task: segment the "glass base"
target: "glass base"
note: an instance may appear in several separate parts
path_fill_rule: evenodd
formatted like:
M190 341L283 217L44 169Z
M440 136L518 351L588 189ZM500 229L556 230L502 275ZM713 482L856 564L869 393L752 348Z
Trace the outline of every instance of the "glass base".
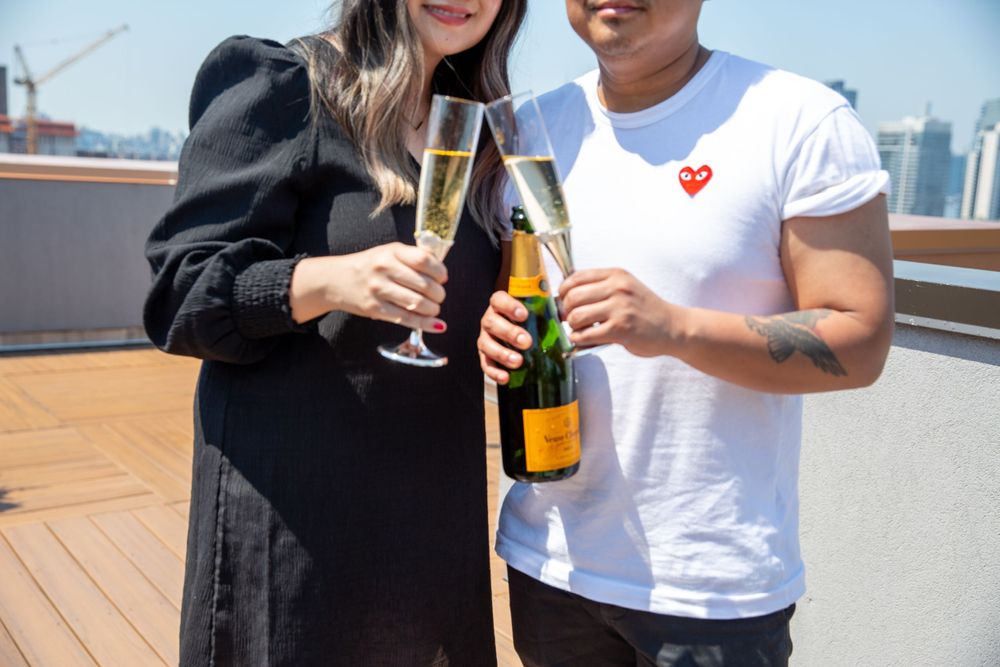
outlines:
M423 343L422 332L415 329L407 340L394 347L379 346L378 351L385 358L397 362L417 367L436 368L446 366L449 358L435 354Z

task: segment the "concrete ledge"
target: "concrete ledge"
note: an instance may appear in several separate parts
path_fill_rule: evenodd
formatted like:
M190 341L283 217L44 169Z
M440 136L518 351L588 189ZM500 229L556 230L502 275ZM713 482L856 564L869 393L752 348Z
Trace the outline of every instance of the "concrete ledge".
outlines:
M118 183L175 186L177 181L177 163L156 161L8 154L0 154L0 179L70 182Z
M952 267L897 260L894 264L897 322L1000 340L1000 272Z

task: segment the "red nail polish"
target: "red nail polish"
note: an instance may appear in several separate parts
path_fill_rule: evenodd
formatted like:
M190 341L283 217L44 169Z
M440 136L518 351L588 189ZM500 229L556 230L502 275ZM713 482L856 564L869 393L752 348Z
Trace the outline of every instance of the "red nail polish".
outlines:
M439 323L434 323L433 328L436 331L441 332L445 330L445 326L443 323L437 322Z

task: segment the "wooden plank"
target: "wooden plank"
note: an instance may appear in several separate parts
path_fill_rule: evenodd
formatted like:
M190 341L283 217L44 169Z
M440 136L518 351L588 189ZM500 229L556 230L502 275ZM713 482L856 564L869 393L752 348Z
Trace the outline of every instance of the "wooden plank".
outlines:
M107 537L104 533L88 519L84 517L49 523L49 527L64 546L103 592L167 664L176 665L179 661L179 646L178 642L180 621L179 611Z
M498 557L491 550L490 568L492 592L495 595L508 593L508 585L504 578L507 573L506 564L502 559Z
M505 593L493 596L493 608L496 646L498 655L498 664L502 665L506 664L515 667L521 667L522 664L517 655L513 645L509 607L509 596Z
M92 460L95 456L94 450L82 436L73 429L67 428L0 434L0 468L6 471L18 467L82 460Z
M28 664L8 632L0 619L0 665L7 667L28 667Z
M177 503L172 503L168 506L179 514L186 522L189 520L190 510L191 501L185 501Z
M499 635L502 635L510 639L512 638L512 627L509 603L509 593L505 592L493 595L493 610L495 630Z
M102 457L89 457L84 459L45 463L38 465L13 468L0 468L0 487L9 491L65 484L71 482L118 476L123 474L123 469Z
M523 667L523 663L520 660L514 648L512 640L510 638L503 636L498 633L495 637L498 661L498 667Z
M102 531L168 600L180 610L181 605L183 582L183 563L165 544L154 535L134 516L127 512L119 512L94 516L90 518Z
M154 416L138 419L111 421L106 423L105 428L115 433L122 441L127 443L137 453L145 456L165 472L184 484L185 488L189 491L191 480L191 464L192 458L191 445L192 435L188 432L178 432L176 426L167 419L160 419Z
M145 367L139 372L132 368L118 368L7 375L7 380L63 422L85 422L122 416L191 409L193 392L199 367L192 364L171 364Z
M89 652L100 665L155 665L163 663L153 650L90 578L44 524L28 524L4 530L4 535L25 566Z
M86 479L49 486L37 486L18 488L11 491L4 502L16 503L17 507L7 510L2 517L6 518L17 513L22 513L60 507L77 505L126 497L150 495L150 490L126 473L121 472L97 479Z
M0 432L10 432L34 429L52 428L60 425L60 421L48 412L17 387L0 376Z
M0 488L3 492L0 508L0 525L8 525L18 515L77 505L88 505L124 498L132 498L152 494L146 486L113 463L73 429L51 429L43 431L8 434L0 434Z
M94 667L94 662L60 615L49 601L4 539L0 536L0 570L3 574L3 583L0 587L0 616L6 629L29 664L39 666Z
M180 558L184 559L186 551L187 533L187 521L181 518L177 513L162 505L156 505L133 511L132 514L139 519L142 524L155 535Z
M107 368L140 368L146 366L181 365L196 366L201 362L197 360L165 354L155 349L139 349L94 351L88 352L73 351L39 354L30 354L0 357L0 375L54 372L74 370L87 370Z
M58 609L76 635L100 665L158 665L163 663L152 649L87 575L44 524L28 524L4 529L4 535L40 587Z
M0 513L0 527L19 525L73 517L135 509L161 502L158 496L150 492L143 494L86 503L68 505L39 510L10 513ZM0 507L2 507L2 500L0 500Z
M160 497L167 501L175 501L188 498L190 494L190 480L178 476L161 465L157 458L139 448L107 424L78 426L80 433L91 442L96 449L140 480Z

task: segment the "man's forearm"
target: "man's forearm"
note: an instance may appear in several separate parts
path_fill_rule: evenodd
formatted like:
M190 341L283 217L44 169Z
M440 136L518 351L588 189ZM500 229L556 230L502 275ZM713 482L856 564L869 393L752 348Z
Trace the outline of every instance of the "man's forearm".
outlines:
M805 310L770 316L748 316L702 309L682 309L675 321L679 325L667 343L666 351L701 371L739 385L760 391L775 393L804 393L863 387L875 381L881 372L891 339L892 323L872 324L854 314L824 309Z

